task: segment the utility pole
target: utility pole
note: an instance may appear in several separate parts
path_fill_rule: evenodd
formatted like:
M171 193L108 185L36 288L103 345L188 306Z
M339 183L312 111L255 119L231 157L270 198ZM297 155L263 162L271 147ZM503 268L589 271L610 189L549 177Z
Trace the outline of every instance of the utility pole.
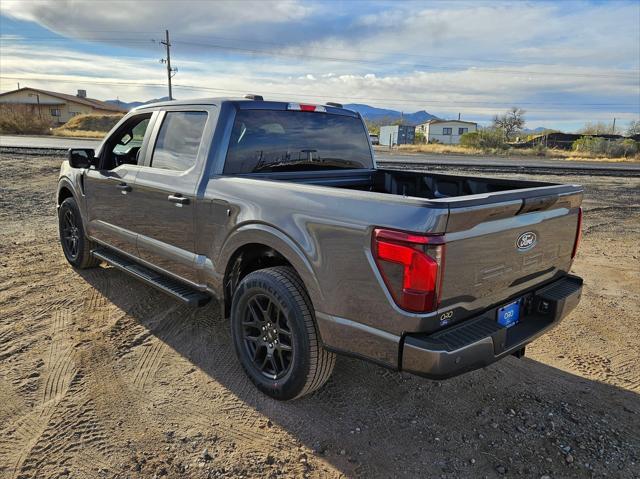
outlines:
M37 101L37 106L39 118L42 119L42 113L40 103L40 98L38 93L30 93L27 95L31 97L35 96Z
M616 118L614 116L613 121L612 130L612 134L615 134L616 129L615 131Z
M173 100L172 91L172 84L171 80L173 76L178 72L177 68L173 69L171 67L170 50L171 44L169 38L169 33L168 29L164 31L166 35L164 41L160 41L161 44L165 45L166 49L166 59L161 59L160 62L162 63L166 63L167 67L168 91L169 100Z

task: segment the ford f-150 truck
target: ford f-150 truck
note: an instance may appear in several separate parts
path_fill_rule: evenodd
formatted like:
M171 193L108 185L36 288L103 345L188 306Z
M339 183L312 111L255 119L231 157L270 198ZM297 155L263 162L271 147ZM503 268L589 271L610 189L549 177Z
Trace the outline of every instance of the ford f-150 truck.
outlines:
M445 378L485 366L508 355L522 356L526 344L556 325L579 301L583 280L569 273L580 240L583 190L580 186L377 168L367 129L360 115L333 103L319 105L266 101L254 94L243 98L163 102L140 107L127 114L106 137L97 150L71 149L61 168L57 197L60 238L64 254L74 268L87 268L105 262L185 302L199 306L216 296L229 323L235 350L246 373L259 389L276 399L293 399L314 391L328 381L338 352L365 359L386 367L431 378Z

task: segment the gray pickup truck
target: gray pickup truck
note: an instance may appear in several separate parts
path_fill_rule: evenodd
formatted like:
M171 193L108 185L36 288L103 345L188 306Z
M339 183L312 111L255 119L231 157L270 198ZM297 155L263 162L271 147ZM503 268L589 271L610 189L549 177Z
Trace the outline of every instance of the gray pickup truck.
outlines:
M87 268L105 262L185 302L199 306L216 296L229 323L237 356L249 377L261 391L277 399L293 399L314 391L327 381L335 364L335 353L349 354L391 368L431 378L445 378L482 367L508 355L522 356L528 343L557 324L579 301L583 280L569 273L580 239L583 189L579 186L377 168L365 123L359 115L336 104L318 105L266 101L254 94L241 99L214 99L158 103L137 108L122 118L96 150L72 149L61 168L57 197L60 238L65 257L74 268Z

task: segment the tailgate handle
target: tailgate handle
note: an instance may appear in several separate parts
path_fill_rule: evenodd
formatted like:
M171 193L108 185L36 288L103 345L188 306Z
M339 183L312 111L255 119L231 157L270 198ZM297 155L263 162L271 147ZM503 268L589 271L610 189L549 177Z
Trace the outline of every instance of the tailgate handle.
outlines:
M178 194L174 194L176 195L169 195L168 198L169 201L178 205L184 205L189 204L190 201L189 198L184 197Z
M551 209L551 207L555 205L559 199L559 195L549 195L549 196L526 198L523 202L523 204L520 210L517 214L521 214L536 211L541 211Z

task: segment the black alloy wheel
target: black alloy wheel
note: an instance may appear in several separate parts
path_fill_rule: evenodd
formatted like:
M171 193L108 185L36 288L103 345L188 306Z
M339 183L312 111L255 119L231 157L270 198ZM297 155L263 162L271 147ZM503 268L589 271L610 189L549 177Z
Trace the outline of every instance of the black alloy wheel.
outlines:
M80 236L80 232L77 219L74 211L70 208L66 208L62 213L61 222L61 235L64 249L67 256L71 261L77 259L79 251Z
M292 332L284 313L278 304L267 295L258 293L247 301L243 314L243 332L244 344L248 354L257 370L267 378L274 380L284 377L290 369L294 352L294 344L292 340Z

